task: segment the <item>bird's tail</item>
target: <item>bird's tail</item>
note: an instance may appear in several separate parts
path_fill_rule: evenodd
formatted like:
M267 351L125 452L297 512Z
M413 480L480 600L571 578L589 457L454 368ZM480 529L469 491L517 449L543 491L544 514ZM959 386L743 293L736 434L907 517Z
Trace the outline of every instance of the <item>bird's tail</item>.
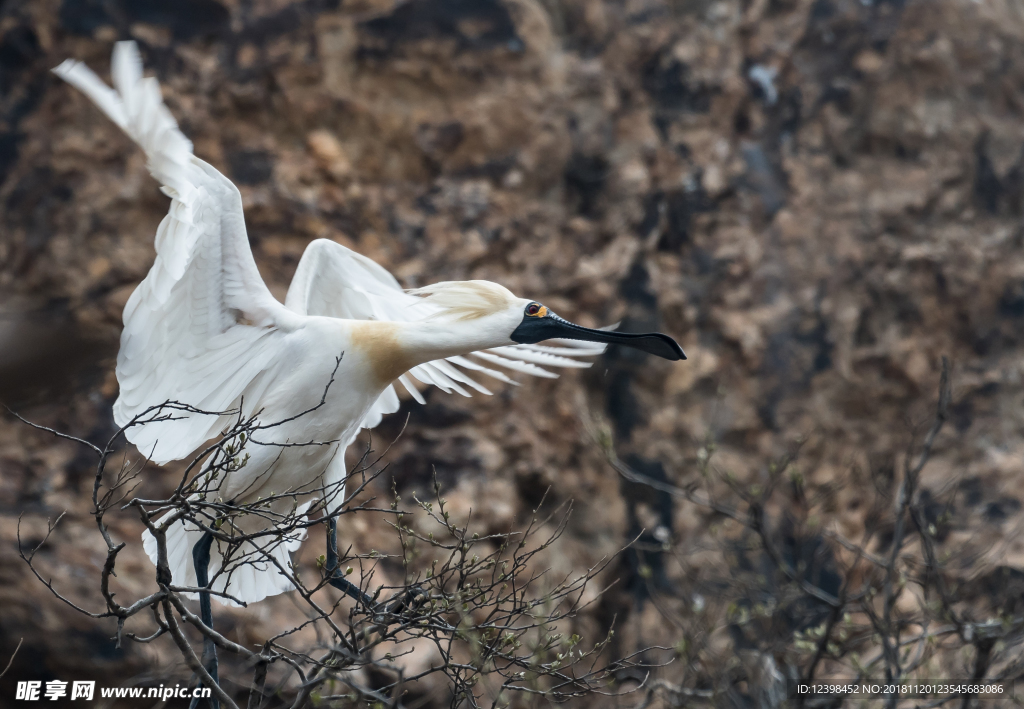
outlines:
M296 530L293 523L286 532L268 529L266 534L255 540L233 545L217 540L211 545L208 577L211 581L211 589L231 597L212 595L216 599L225 605L238 606L231 598L247 603L252 603L293 589L294 585L279 569L286 569L291 573L290 553L297 550L306 535L304 526ZM170 525L166 532L167 556L174 586L196 588L197 580L193 559L193 549L205 533L191 522L180 520ZM155 565L158 559L157 539L147 530L142 535L144 549ZM310 502L298 507L290 520L303 520ZM186 598L198 599L197 593L185 593Z

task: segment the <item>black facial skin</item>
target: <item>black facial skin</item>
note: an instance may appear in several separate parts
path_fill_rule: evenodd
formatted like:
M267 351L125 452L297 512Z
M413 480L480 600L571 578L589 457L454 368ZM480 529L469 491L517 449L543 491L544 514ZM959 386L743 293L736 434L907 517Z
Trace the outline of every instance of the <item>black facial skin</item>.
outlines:
M548 310L545 315L531 315L529 310L537 304L530 303L527 307L522 321L511 335L513 341L522 344L531 344L550 339L559 338L624 345L673 361L685 360L686 356L680 346L669 336L659 333L651 333L637 334L589 329L564 320Z

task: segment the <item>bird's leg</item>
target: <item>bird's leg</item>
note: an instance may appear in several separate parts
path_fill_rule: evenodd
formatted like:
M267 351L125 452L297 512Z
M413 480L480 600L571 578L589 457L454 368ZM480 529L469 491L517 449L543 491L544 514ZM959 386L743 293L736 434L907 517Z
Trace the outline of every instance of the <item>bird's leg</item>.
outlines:
M368 609L373 607L373 599L357 586L346 579L338 567L339 563L337 544L337 519L331 516L328 521L327 548L325 568L328 576L328 583L352 598L360 602Z
M425 591L417 586L405 590L387 601L375 606L373 599L354 584L347 580L338 568L339 564L337 545L337 527L336 518L332 517L328 520L327 547L327 552L324 565L328 575L328 583L361 603L369 610L382 611L386 614L393 615L401 614L405 610L414 610L420 606L427 595Z
M193 548L192 552L198 587L203 588L210 588L209 574L210 553L214 537L208 531ZM202 657L202 663L209 673L214 682L219 684L218 671L218 660L216 646L211 638L204 636L204 645ZM200 592L200 601L201 619L206 627L212 629L213 620L212 615L211 601L209 592ZM219 701L215 696L211 696L210 701L212 709L219 709ZM198 702L198 696L191 701L190 709L195 709Z

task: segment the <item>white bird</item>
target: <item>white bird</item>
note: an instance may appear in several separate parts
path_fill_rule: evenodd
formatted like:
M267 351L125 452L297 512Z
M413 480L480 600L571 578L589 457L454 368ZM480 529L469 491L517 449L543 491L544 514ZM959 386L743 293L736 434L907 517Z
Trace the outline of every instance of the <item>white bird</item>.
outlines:
M465 372L511 381L499 368L542 377L556 376L541 367L589 367L576 358L600 354L608 343L625 344L671 360L686 358L676 341L659 333L635 335L583 328L565 321L539 303L516 296L498 284L485 281L445 282L405 292L393 276L371 260L327 239L312 241L301 259L283 305L273 297L259 275L247 238L239 190L226 177L196 156L165 105L156 79L143 77L141 60L133 42L117 43L112 60L113 90L80 62L67 60L53 72L82 91L146 153L149 169L171 201L169 212L157 229L155 264L127 302L116 371L120 392L113 411L119 427L151 408L172 400L206 412L240 411L244 418L260 413L262 422L286 422L262 431L260 445L248 446L249 462L219 480L218 497L238 505L294 492L308 504L315 490L342 489L346 475L343 452L362 428L371 428L400 407L394 384L399 383L421 404L425 401L411 379L447 392L490 394ZM223 548L194 524L179 521L166 531L168 556L175 586L212 589L251 603L294 587L273 563L247 563L223 569ZM129 428L127 438L158 465L187 457L230 426L237 414L209 415L175 411L176 419ZM301 539L293 534L268 551L284 569ZM268 523L257 515L238 522L237 529L253 533ZM156 540L145 532L145 549L156 563ZM208 621L209 593L202 594L204 621ZM339 578L335 585L352 594L351 585ZM322 406L316 407L334 373ZM284 513L287 499L273 503ZM281 446L309 442L330 444Z

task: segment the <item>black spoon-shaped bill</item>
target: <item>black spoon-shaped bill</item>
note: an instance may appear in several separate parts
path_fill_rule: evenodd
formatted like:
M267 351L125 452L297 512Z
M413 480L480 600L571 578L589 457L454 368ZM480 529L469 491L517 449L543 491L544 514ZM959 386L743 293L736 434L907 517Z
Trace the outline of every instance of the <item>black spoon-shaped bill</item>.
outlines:
M512 340L521 344L533 344L544 340L560 338L621 345L640 350L671 361L685 360L686 356L679 344L672 338L662 333L643 333L637 334L591 329L574 324L548 311L541 316L524 315L523 320L510 336Z

